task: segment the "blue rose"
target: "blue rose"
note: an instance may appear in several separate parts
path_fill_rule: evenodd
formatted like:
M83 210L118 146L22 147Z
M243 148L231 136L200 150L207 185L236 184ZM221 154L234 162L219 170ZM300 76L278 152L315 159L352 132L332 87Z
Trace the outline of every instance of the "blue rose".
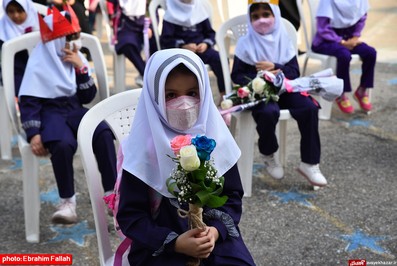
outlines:
M211 153L214 149L216 145L216 144L215 140L208 138L205 136L197 136L191 140L191 143L195 146L196 146L198 157L202 160L206 161L210 160L210 155Z

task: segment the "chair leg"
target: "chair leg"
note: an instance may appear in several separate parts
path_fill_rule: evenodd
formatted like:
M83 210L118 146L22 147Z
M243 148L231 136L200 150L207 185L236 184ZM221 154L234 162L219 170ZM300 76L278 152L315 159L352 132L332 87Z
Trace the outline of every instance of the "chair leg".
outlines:
M39 224L40 204L39 179L38 177L39 169L39 160L31 151L30 145L19 135L19 147L21 152L22 160L23 182L24 213L25 221L25 230L26 238L27 242L32 243L38 243L40 238Z
M325 100L321 97L317 97L318 102L319 101L321 108L319 111L319 119L326 120L330 120L332 111L333 102ZM323 69L331 68L335 74L336 68L336 57L329 56L326 61L323 62L323 66L322 64Z
M279 145L279 149L276 153L276 157L277 155L282 166L285 166L286 164L286 158L287 150L286 152L287 144L287 121L289 120L279 120L279 122L277 125L276 129L276 133L278 140Z
M113 58L113 65L114 73L113 71L114 79L114 89L116 93L118 93L126 90L125 81L126 70L125 61L125 56L123 55L117 55L114 51Z
M250 197L252 193L252 172L254 157L254 153L255 123L251 115L251 112L242 112L233 115L238 116L236 120L236 126L235 139L237 143L241 150L241 156L238 162L238 166L243 187L244 191L244 196ZM244 134L240 131L244 128Z
M0 105L3 110L0 111L0 124L2 128L2 132L0 136L0 140L1 158L3 160L11 160L12 158L12 149L11 145L12 137L12 129L10 121L6 107L7 106L5 100L4 95L1 95L0 100Z

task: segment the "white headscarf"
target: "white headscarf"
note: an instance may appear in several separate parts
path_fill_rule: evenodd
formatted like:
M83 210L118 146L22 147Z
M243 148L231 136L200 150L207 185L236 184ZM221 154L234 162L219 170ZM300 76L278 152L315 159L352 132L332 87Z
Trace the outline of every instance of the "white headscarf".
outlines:
M364 16L369 10L369 5L368 0L320 0L317 12L316 17L326 17L330 18L331 22L331 26L334 28L346 28L352 26L358 22L360 18Z
M20 36L25 33L25 30L31 26L33 32L34 31L39 30L38 15L37 11L33 4L32 0L14 0L17 2L22 6L26 13L27 17L25 21L20 25L15 24L8 16L6 12L6 8L9 3L13 0L3 0L3 5L4 14L2 18L1 16L0 23L0 40L7 41L16 37Z
M236 46L235 54L239 59L248 64L254 65L259 61L264 61L264 60L280 64L284 64L290 61L296 54L296 50L294 45L288 35L283 23L282 23L280 10L278 5L270 4L269 5L275 17L274 29L271 33L264 35L257 33L252 27L249 10L252 5L249 5L247 14L248 24L248 33L239 39Z
M124 14L129 17L135 17L145 15L146 11L146 1L144 0L120 0L119 2L120 6L122 9Z
M200 23L206 19L208 19L210 15L207 10L202 0L192 0L190 4L181 2L181 0L166 0L166 10L164 16L164 20L171 23L181 26L185 26L189 27Z
M176 164L167 155L174 156L170 146L170 140L176 136L190 134L193 138L197 135L204 135L216 141L216 146L211 155L214 159L215 166L219 175L223 175L235 164L240 156L241 152L221 116L213 101L208 74L205 66L198 56L194 53L185 49L167 49L156 52L152 55L147 63L144 75L144 86L139 101L130 134L127 139L123 142L122 147L124 154L123 169L134 175L161 194L167 197L173 197L167 190L166 181ZM178 132L171 129L167 121L165 95L165 82L170 71L181 63L189 68L196 76L199 84L200 104L200 112L196 124L188 130Z
M43 98L51 99L65 96L69 97L76 93L76 76L73 64L62 61L62 50L65 46L66 42L66 37L61 37L45 43L39 42L30 55L21 85L18 97L23 96L33 96ZM51 30L52 30L53 15L51 14L43 18L44 20ZM87 67L88 63L84 56L79 52L79 56ZM60 13L64 14L64 10Z

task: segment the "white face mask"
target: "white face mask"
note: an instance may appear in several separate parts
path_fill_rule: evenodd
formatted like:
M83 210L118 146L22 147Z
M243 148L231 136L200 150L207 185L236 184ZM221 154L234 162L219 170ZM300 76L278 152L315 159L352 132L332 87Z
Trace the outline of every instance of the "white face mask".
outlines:
M70 46L70 49L73 50L76 45L77 50L80 50L82 47L82 43L80 37L79 39L73 40L69 42Z
M196 122L198 118L199 111L199 107L200 99L194 97L188 96L182 96L175 98L166 102L166 107L167 119L170 126L178 130L184 131L192 127Z

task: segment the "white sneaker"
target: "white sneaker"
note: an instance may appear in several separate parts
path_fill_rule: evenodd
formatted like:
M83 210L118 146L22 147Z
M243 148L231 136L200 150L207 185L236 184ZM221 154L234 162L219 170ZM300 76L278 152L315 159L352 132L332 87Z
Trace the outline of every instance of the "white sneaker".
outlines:
M52 216L52 223L57 224L72 224L77 222L76 206L76 202L74 197L70 198L64 199L61 199L61 202L57 208L58 209Z
M264 158L266 169L266 170L270 176L271 176L275 179L281 179L284 177L284 173L283 169L281 165L276 159L274 154L270 155L265 155Z
M319 168L319 164L312 165L301 162L299 168L297 169L299 173L303 175L313 186L317 186L321 187L327 185L327 181L326 179L321 172Z

